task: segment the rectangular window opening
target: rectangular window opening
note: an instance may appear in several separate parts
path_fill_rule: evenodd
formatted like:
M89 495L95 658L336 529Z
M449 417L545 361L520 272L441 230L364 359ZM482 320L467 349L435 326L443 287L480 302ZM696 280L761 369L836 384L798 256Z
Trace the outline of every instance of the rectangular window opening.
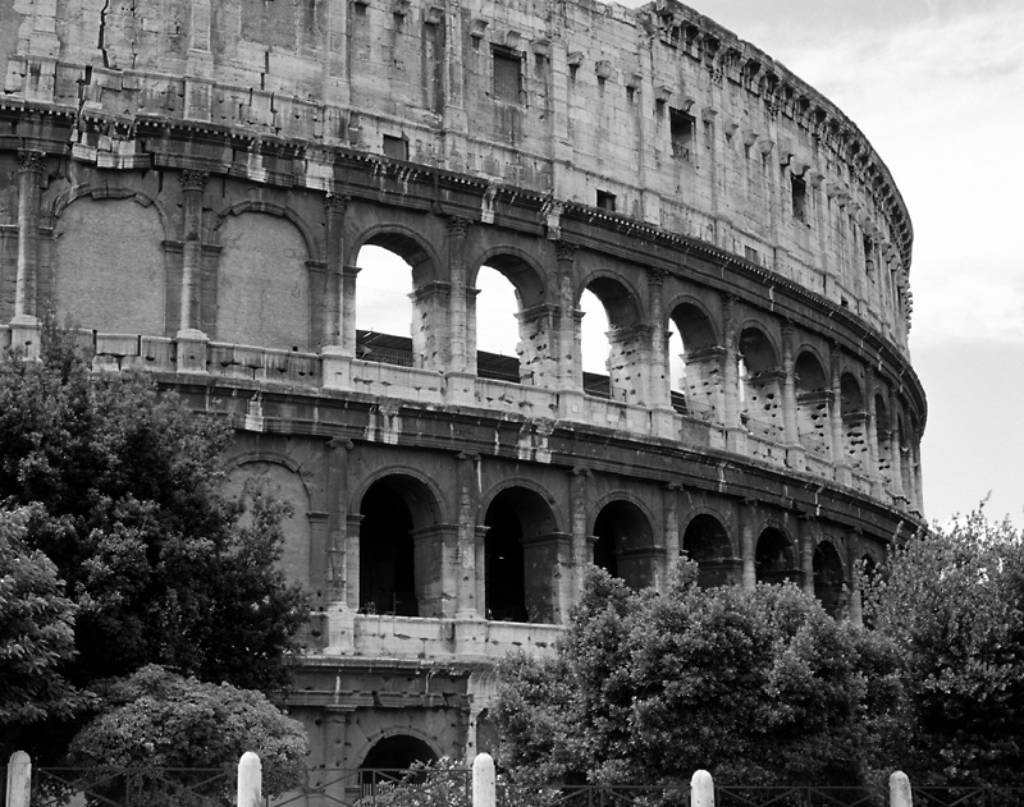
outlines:
M495 99L512 104L520 104L522 89L522 65L520 56L515 52L509 49L492 47L493 67L493 91Z
M863 245L865 264L865 270L867 275L872 276L874 275L874 245L872 239L868 236L864 236L863 241Z
M408 144L405 138L388 135L383 135L383 152L384 156L392 159L404 160L408 160Z
M681 160L690 160L692 152L696 121L693 116L682 110L670 108L669 113L672 154L674 158Z
M603 190L597 190L597 207L610 212L615 212L616 208L616 195Z
M806 223L807 219L807 194L806 183L803 178L795 175L791 175L792 204L793 212L793 217L797 220Z

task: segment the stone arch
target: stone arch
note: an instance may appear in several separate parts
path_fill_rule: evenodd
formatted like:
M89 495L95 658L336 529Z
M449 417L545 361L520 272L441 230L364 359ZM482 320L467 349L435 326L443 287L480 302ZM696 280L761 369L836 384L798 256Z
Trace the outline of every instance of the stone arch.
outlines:
M313 291L310 274L310 236L295 224L295 216L286 215L276 205L243 203L234 207L218 221L217 236L221 246L216 299L216 337L218 341L296 350L309 350L313 343L312 324Z
M49 224L55 228L59 219L70 205L86 196L97 201L131 199L144 208L152 207L159 216L165 240L172 241L177 239L178 235L171 218L159 199L135 188L120 186L93 186L87 183L71 186L54 197L48 213L50 219Z
M398 255L412 267L412 288L417 289L432 281L446 279L441 276L440 268L443 264L434 246L419 232L402 224L389 222L381 222L362 231L352 238L346 263L355 265L360 249L365 246L379 246Z
M322 262L324 258L320 244L308 222L293 209L289 207L261 200L244 200L221 210L216 213L217 221L214 231L219 240L221 230L225 222L231 217L241 216L246 213L262 213L273 216L287 219L300 232L306 247L306 253L311 261Z
M662 553L654 534L654 521L647 509L631 497L613 494L605 499L605 503L599 508L593 523L594 549L594 563L613 575L622 579L633 589L639 589L656 584L661 572L660 563Z
M357 332L355 336L357 356L368 360L409 365L421 369L449 371L451 354L449 312L449 288L441 271L442 263L433 245L420 233L398 223L382 222L363 231L354 238L350 255L352 264L360 263L361 268L355 280L355 303L357 312L371 310L371 305L380 310L400 310L408 316L402 333L389 334L382 340L379 333ZM365 246L379 247L400 258L409 268L408 282L402 289L399 284L384 289L378 285L370 299L359 289L374 288L369 285L372 276L360 262L360 250Z
M401 616L442 617L442 549L444 542L443 528L438 519L440 508L431 488L418 478L398 471L380 475L367 486L359 502L359 601L361 610L372 613L386 613Z
M484 539L484 557L485 615L490 619L524 622L554 623L560 618L562 609L558 582L562 567L569 562L570 539L567 534L559 532L555 513L547 497L533 484L519 484L514 481L504 484L493 492L486 506L481 508L487 530Z
M682 552L691 560L698 564L698 585L703 588L732 583L737 564L732 542L721 519L707 512L700 512L692 515L682 535L680 545Z
M249 452L232 458L224 485L224 494L232 499L241 496L248 481L252 478L274 497L289 504L293 511L281 521L284 541L277 565L290 581L297 582L308 588L312 585L312 532L309 515L312 508L308 488L294 462L274 452ZM244 512L239 521L244 526L251 524L251 516Z
M508 281L514 291L514 316L518 335L517 356L514 378L521 383L535 386L554 387L558 378L558 357L554 348L557 323L552 306L546 305L547 293L543 271L530 256L518 248L497 246L486 250L471 263L470 284L476 283L484 266L490 267ZM477 371L480 376L511 380L512 363L477 352ZM478 345L477 324L480 320L475 306L485 299L481 296L477 302L471 302L471 344ZM504 306L500 315L507 315ZM513 322L508 321L510 331Z
M773 442L782 442L785 432L782 404L782 374L779 368L779 353L775 345L759 322L748 322L740 329L737 337L738 377L741 420L750 433L759 438Z
M796 561L796 548L792 540L782 528L769 522L761 530L755 544L755 574L757 582L778 583L790 581L797 581L799 573Z
M813 554L813 573L814 593L828 613L833 616L837 616L845 605L846 585L846 576L841 556L832 541L825 539L816 544Z
M706 420L721 421L724 408L724 371L725 351L720 345L714 321L703 304L688 296L675 302L669 310L669 320L676 328L668 343L681 350L680 355L669 355L669 375L673 392L673 405L684 412ZM676 400L679 393L685 397L683 401Z
M433 740L424 733L410 726L378 733L371 741L359 767L363 775L361 782L364 786L373 785L374 781L366 779L366 772L376 770L405 770L416 762L434 762L442 755Z
M391 465L377 470L362 478L361 484L353 490L349 505L349 512L359 512L360 502L370 487L378 481L389 476L401 476L411 478L429 492L429 496L424 496L418 503L427 509L422 512L424 518L433 519L437 524L449 521L447 501L443 491L436 479L411 466L404 465Z
M602 305L609 326L606 335L608 352L605 364L607 376L607 397L619 402L642 405L646 402L647 392L645 388L647 375L646 360L650 353L650 338L649 329L644 320L644 309L634 288L625 278L603 271L597 271L589 275L579 289L577 295L578 305L582 305L583 291L590 291ZM584 377L584 389L591 394L604 396L604 379Z
M54 268L51 285L51 304L60 323L68 320L81 327L112 333L137 334L164 334L167 328L168 294L169 286L164 243L167 239L167 223L160 207L149 198L125 188L72 194L56 209L60 212L54 223Z
M796 418L799 441L807 451L827 457L830 453L831 438L830 421L830 408L832 394L828 377L821 359L813 349L804 346L797 354L794 366L797 408Z

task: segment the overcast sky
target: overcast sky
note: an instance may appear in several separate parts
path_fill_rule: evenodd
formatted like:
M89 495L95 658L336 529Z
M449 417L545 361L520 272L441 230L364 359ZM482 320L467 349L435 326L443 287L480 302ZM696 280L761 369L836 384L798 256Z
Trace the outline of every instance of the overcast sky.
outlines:
M915 301L911 339L912 360L928 395L929 415L922 452L926 516L943 523L955 512L967 512L991 491L988 513L1000 517L1005 514L1024 527L1024 485L1016 468L1024 452L1024 257L1023 238L1024 148L1024 4L1017 0L741 0L708 0L690 5L768 53L836 103L863 131L889 168L909 208L916 233L910 279ZM601 330L601 312L590 311L583 324ZM392 331L382 324L363 320L371 314L361 310L360 326ZM488 349L483 327L481 348Z

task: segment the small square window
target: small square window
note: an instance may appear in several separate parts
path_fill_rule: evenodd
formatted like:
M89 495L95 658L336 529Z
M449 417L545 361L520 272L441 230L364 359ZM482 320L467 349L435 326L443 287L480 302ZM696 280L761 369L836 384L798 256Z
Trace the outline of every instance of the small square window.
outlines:
M521 96L522 90L522 64L520 56L513 51L506 49L501 49L494 47L492 51L493 59L493 92L496 99L507 103L518 104L522 102Z
M692 152L696 122L695 118L682 110L670 108L669 112L672 154L674 158L681 160L690 160Z
M610 212L615 212L616 208L616 195L603 190L597 190L597 207Z
M408 160L408 144L405 138L388 135L383 135L383 155L389 158L401 160Z
M792 203L793 216L796 220L807 223L807 197L806 182L800 176L792 175L791 178Z

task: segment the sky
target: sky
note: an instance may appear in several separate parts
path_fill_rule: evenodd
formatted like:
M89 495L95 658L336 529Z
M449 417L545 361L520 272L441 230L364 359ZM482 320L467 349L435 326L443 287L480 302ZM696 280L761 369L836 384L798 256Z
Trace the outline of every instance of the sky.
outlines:
M1017 465L1024 457L1024 256L1015 227L1024 228L1024 151L1016 139L1024 136L1024 4L1017 0L752 0L694 0L689 5L760 48L831 99L858 125L887 165L910 211L915 237L910 277L914 300L911 337L911 360L924 386L929 409L922 454L926 517L943 524L956 512L967 513L987 497L986 512L995 519L1008 515L1017 526L1024 527L1024 485ZM603 331L603 310L584 299L584 326ZM480 349L510 352L499 340L489 345L487 330L481 327ZM361 321L357 327L397 332L372 321ZM630 0L621 4L635 8L643 3Z

